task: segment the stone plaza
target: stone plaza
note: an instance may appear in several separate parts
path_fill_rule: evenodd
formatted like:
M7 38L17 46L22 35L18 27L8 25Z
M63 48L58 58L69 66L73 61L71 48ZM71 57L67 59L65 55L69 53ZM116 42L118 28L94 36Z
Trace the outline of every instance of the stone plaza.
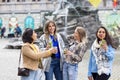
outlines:
M34 19L35 23L34 21L35 30L36 29L40 27L43 27L44 23L44 20L50 19L52 18L56 20L59 24L58 26L59 32L63 31L63 34L68 33L68 34L72 34L74 30L73 29L77 26L75 25L80 25L84 26L87 30L89 35L88 36L90 37L89 42L91 41L91 44L94 38L95 32L98 26L98 23L103 25L107 27L109 27L107 21L108 16L110 16L114 13L118 15L120 14L120 7L119 9L120 4L117 8L116 6L116 12L114 12L112 2L114 0L103 0L102 2L98 8L98 11L92 7L88 2L88 0L0 0L0 13L1 27L3 26L7 27L5 36L8 37L6 36L10 33L9 28L11 27L11 23L13 28L16 27L16 24L20 24L19 25L24 32L25 24L25 20L30 16ZM3 38L1 39L0 40L0 68L1 66L0 73L0 80L20 80L20 76L19 78L17 75L18 62L20 53L20 49L5 49L5 47L9 42L10 38ZM88 80L87 76L89 57L90 49L88 49L82 61L82 62L79 63L79 67L78 80ZM119 70L120 64L120 57L119 59L120 53L120 49L117 49L115 53L115 57L113 65L112 74L110 79L108 80L120 80L120 68ZM118 22L117 26L119 27L118 29L120 29L120 28L120 24ZM115 19L117 20L114 22L120 21L120 20ZM104 2L103 1L107 1L106 3ZM82 10L82 12L80 11L78 10ZM119 30L116 31L120 32ZM52 15L51 13L52 11ZM76 16L77 14L77 18ZM12 20L12 24L11 22Z
M17 70L19 57L20 51L20 49L6 49L4 48L10 39L4 38L2 39L0 39L0 46L1 44L0 49L0 68L1 66L0 71L0 80L20 80L20 77L17 76ZM84 57L82 62L79 63L79 69L78 80L88 80L87 77L87 73L89 58L89 48L88 50ZM120 66L119 64L120 58L119 59L120 54L120 50L118 50L120 49L116 50L115 54L115 58L114 60L112 74L110 79L108 80L120 80L120 68L119 70Z

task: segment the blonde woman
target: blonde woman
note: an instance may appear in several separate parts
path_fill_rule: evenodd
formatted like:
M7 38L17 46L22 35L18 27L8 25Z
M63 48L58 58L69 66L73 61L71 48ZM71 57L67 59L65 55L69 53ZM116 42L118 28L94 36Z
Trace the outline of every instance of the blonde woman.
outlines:
M84 55L87 49L86 43L87 43L86 33L84 28L80 27L76 27L75 31L74 32L74 40L73 44L70 45L69 49L66 49L65 52L65 60L63 66L63 80L77 80L78 72L78 63L81 62Z

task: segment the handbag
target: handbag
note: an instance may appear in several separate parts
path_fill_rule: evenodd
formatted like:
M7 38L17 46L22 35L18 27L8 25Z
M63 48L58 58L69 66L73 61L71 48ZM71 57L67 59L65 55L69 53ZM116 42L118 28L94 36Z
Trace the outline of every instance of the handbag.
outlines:
M18 76L29 76L29 69L23 68L18 67Z
M16 75L21 76L29 76L29 69L25 68L20 68L21 56L21 51L20 53L19 61L18 70L18 74Z

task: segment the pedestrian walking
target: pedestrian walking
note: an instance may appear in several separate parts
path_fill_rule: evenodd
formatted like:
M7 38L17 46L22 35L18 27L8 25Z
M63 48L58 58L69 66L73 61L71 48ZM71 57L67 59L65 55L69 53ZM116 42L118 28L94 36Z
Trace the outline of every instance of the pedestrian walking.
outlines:
M20 27L19 28L18 24L16 24L15 33L15 37L18 37L22 35L22 31Z
M7 28L3 27L1 29L1 38L4 37L5 39L5 34L4 36L6 29Z

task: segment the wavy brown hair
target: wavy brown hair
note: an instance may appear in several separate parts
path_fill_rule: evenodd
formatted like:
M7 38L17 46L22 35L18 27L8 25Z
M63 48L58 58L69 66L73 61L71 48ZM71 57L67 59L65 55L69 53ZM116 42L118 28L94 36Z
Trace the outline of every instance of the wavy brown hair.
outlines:
M46 37L47 41L49 38L50 33L48 29L50 23L53 23L55 27L54 35L53 35L55 39L57 39L57 35L56 34L57 30L57 26L55 22L51 20L47 20L49 21L46 21L44 28L44 33Z

